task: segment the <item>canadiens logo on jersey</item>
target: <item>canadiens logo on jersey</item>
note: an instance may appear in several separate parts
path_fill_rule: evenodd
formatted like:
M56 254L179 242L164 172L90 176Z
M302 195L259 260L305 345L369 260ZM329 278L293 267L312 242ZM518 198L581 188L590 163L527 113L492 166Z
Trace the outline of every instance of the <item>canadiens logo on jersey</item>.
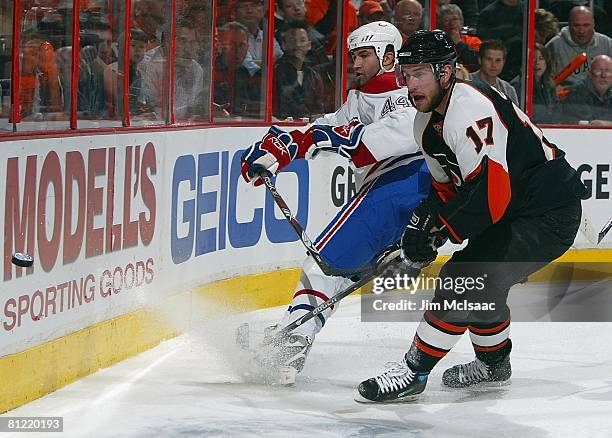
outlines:
M389 96L386 100L381 111L380 117L382 118L389 113L396 110L398 108L404 108L412 106L406 96L400 96L396 97L394 101L393 97Z
M346 138L348 138L350 133L351 127L350 125L341 125L343 126L334 127L333 130L337 134Z

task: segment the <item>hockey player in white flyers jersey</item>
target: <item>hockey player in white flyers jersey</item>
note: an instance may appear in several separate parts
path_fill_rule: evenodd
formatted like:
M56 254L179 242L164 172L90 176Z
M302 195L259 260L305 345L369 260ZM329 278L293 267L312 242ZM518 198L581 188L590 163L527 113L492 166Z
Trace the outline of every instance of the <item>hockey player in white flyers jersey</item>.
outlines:
M424 314L410 347L402 360L383 373L359 384L359 402L394 402L411 399L424 390L430 372L465 333L469 333L476 357L473 362L453 366L444 372L441 383L452 388L504 383L511 377L510 311L506 302L510 288L564 253L572 245L580 223L582 198L586 191L576 172L565 160L563 151L547 141L543 134L507 96L491 87L455 79L456 51L450 38L443 31L418 31L408 39L398 54L397 78L404 80L417 111L414 130L416 141L421 145L433 177L431 196L415 209L411 222L401 239L402 260L417 261L430 259L432 250L428 244L430 233L441 232L456 244L468 239L466 247L455 252L439 273L440 280L431 307ZM457 280L473 280L482 279L483 288L461 289ZM469 303L463 308L453 305L459 302Z
M263 139L247 149L242 156L242 174L246 181L257 185L261 183L252 170L254 165L262 166L275 174L295 159L323 157L328 153L336 153L346 157L355 169L357 192L316 239L315 246L329 266L346 271L357 271L373 263L385 248L398 241L411 216L413 210L427 194L431 178L413 135L413 123L416 112L409 102L406 90L397 86L393 69L396 62L396 53L402 42L401 34L392 24L381 21L367 24L354 31L348 38L348 47L353 61L358 87L349 91L347 100L338 111L320 118L304 132L297 130L285 133L274 125ZM348 278L326 276L310 256L303 263L301 277L293 295L293 300L282 320L276 326L277 330L299 318L352 283ZM275 357L273 364L279 368L289 367L297 372L301 371L315 336L325 324L333 310L327 310L301 325L272 353Z

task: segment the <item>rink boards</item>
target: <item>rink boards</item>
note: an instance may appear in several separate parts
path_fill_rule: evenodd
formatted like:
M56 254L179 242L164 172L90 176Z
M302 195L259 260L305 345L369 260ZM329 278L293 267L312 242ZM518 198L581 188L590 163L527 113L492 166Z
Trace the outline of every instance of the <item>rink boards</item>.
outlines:
M228 127L193 130L157 131L6 141L1 151L0 179L5 185L0 221L3 225L3 278L0 302L0 413L47 393L81 377L151 347L189 327L189 321L173 319L171 309L179 303L189 306L197 295L236 311L279 305L288 301L305 251L265 190L248 186L240 177L240 150L263 135L265 127ZM277 178L278 189L313 239L353 193L351 173L340 158L294 163ZM610 194L611 130L600 129L578 130L548 129L545 135L567 152L568 159L580 172L592 196L582 204L597 232L612 213ZM576 240L577 250L567 255L565 260L610 260L611 235L596 251L581 233ZM11 253L24 250L35 257L34 267L25 269L11 265ZM447 255L453 248L447 247L440 252ZM193 304L194 313L202 310Z

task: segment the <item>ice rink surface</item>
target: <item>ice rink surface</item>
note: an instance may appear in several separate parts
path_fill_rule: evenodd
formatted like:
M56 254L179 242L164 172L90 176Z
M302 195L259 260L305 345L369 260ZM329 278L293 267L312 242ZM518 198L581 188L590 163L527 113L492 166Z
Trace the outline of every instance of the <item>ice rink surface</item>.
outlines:
M521 437L612 437L612 323L513 323L512 384L504 387L475 390L445 390L440 385L441 374L447 366L472 360L473 352L467 335L433 371L426 390L419 401L405 404L365 405L353 401L356 385L362 380L379 373L387 361L399 361L410 344L417 323L361 323L359 297L348 297L316 340L301 378L294 387L272 387L246 383L237 369L241 359L234 347L233 329L246 319L259 328L280 318L282 308L269 309L244 315L227 315L217 320L207 319L182 336L165 342L155 348L88 377L6 414L12 416L64 416L64 433L55 436L84 437L163 437L186 436L273 437Z

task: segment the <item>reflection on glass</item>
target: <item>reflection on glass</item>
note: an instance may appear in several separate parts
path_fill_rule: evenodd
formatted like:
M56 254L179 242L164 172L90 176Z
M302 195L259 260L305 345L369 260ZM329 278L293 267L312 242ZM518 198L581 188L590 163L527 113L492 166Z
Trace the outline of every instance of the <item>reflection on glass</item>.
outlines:
M171 33L169 28L171 8L167 0L132 0L133 27L138 29L144 34L143 43L146 39L144 58L137 63L135 80L140 90L132 113L130 118L133 125L146 124L164 124L168 117L168 111L170 74L168 65L171 37Z
M111 2L109 10L109 2L92 2L83 6L80 15L80 52L79 81L77 91L77 111L79 119L79 127L120 126L123 116L124 40L124 18L125 12L123 2Z
M560 115L559 99L557 94L556 85L552 78L552 59L550 53L544 45L535 42L534 53L533 99L533 112L531 120L537 123L546 123L551 124L560 122ZM521 88L520 76L512 80L512 84L520 94Z
M279 119L286 119L290 117L294 119L312 118L325 112L324 101L321 97L325 91L322 77L317 67L313 65L308 53L312 46L305 21L288 25L281 33L281 42L283 54L275 65L273 97L273 115Z
M423 7L417 0L402 0L395 5L393 12L393 22L402 35L404 41L418 30L423 28L423 18L424 14Z
M133 27L130 31L129 71L128 84L128 102L131 115L138 115L142 113L143 109L139 104L138 100L142 91L142 78L138 66L144 58L148 41L146 34L141 30ZM110 64L110 67L116 77L116 81L123 86L124 76L123 59L122 62L116 61ZM120 109L118 113L123 114L123 97L119 93L115 102L116 107ZM122 33L118 41L118 48L122 53L125 42L125 37Z
M13 1L2 1L0 4L0 130L7 131L12 131L12 124L10 120L11 103L11 85L12 63L12 36L13 32L12 27L13 5Z
M224 116L256 118L261 114L262 101L261 96L261 71L251 75L244 64L248 50L248 29L243 25L237 22L229 22L217 30L217 37L215 67L215 80L214 99L217 106L215 117L220 118Z
M283 55L276 59L273 93L273 114L276 119L313 119L322 114L335 111L336 83L336 64L333 57L336 45L337 6L339 2L333 1L323 7L310 1L296 0L284 0L278 3L277 12L282 19L276 23L275 36L283 51ZM351 29L356 25L356 14L353 6L347 14Z
M563 114L565 118L565 122L574 124L604 126L612 126L612 58L607 55L598 55L591 60L591 65L586 77L583 81L574 86L565 99L563 103Z
M72 19L72 9L64 3L55 5L34 3L32 4L23 4L21 27L20 50L19 106L19 117L16 121L18 130L67 129L69 125L71 75Z
M526 10L524 3L517 0L505 0L493 2L482 8L479 14L478 23L476 31L478 37L482 40L500 40L506 48L506 54L503 69L499 76L505 81L509 81L521 73L523 46L523 21Z
M210 122L211 76L212 24L212 1L204 2L195 3L180 11L177 20L176 36L175 65L174 112L176 121L180 123L199 122Z

